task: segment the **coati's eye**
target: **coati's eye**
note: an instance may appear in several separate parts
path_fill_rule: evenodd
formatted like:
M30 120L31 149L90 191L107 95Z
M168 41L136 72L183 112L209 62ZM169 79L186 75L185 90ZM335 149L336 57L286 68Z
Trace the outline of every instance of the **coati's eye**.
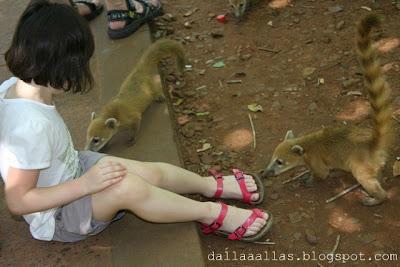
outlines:
M93 143L97 144L100 140L100 138L99 137L95 137L92 139Z
M279 159L277 159L276 162L279 166L283 165L283 160Z

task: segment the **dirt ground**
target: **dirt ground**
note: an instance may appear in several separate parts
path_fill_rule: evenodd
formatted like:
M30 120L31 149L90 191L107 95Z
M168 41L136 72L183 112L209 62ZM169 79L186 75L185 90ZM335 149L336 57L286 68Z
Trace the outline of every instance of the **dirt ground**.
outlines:
M227 172L234 166L247 171L257 172L265 168L275 147L289 129L300 135L327 126L345 122L366 125L369 110L359 66L354 52L355 23L364 15L372 11L385 16L385 24L374 36L380 40L381 61L392 89L395 110L400 109L400 48L400 12L391 1L353 0L335 0L262 1L257 7L250 10L244 20L238 21L231 16L228 0L206 1L167 0L165 4L166 15L155 22L155 37L166 35L184 43L190 68L184 75L184 81L170 70L164 76L177 132L179 148L186 168L204 174L210 166ZM396 143L385 171L383 186L389 193L390 200L377 207L365 207L358 202L362 194L358 189L329 204L324 201L357 182L348 173L334 172L330 178L308 189L299 182L281 183L295 175L299 170L265 180L266 198L261 207L270 211L275 217L274 226L266 238L275 244L249 244L228 241L214 235L203 237L203 247L209 266L339 266L346 262L345 266L400 266L400 206L399 178L393 177L392 166L396 157L400 155L400 147ZM332 264L326 254L332 251L339 236L336 259ZM253 120L256 136L255 149L248 113ZM247 108L252 104L260 105L263 111L253 112ZM220 23L215 16L221 14L228 14L226 23ZM307 261L308 256L304 254L311 254L311 260Z

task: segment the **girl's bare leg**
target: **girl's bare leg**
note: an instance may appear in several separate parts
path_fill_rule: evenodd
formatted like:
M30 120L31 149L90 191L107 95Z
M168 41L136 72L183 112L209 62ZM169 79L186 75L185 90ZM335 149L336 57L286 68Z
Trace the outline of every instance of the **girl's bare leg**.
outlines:
M107 161L116 161L126 166L129 172L141 177L153 185L180 194L189 194L198 193L208 197L212 197L216 191L217 185L215 179L212 177L202 177L199 175L179 167L167 163L147 162L143 162L108 156L101 159ZM221 198L242 199L242 194L239 186L233 175L224 176L224 190ZM249 192L253 192L257 191L257 186L253 178L249 175L245 175L245 180L246 186ZM255 193L251 197L253 201L257 200L259 198L259 194Z
M145 220L152 222L162 223L197 221L208 224L212 223L218 216L221 208L220 204L209 202L199 202L179 195L155 186L149 183L141 177L132 173L128 173L126 177L120 182L98 193L92 195L93 215L96 220L107 221L112 219L119 210L128 210ZM221 229L229 232L233 231L247 220L252 211L229 206L227 216ZM265 224L268 217L266 213L263 218L257 218L244 236L255 235Z

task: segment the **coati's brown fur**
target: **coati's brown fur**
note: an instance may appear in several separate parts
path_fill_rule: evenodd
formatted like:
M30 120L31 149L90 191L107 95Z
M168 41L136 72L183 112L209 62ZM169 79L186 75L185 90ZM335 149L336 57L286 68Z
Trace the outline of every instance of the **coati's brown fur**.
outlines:
M324 179L328 176L331 169L339 169L351 172L357 180L370 195L362 201L364 205L370 206L379 204L387 198L387 193L381 186L378 180L382 168L386 162L388 150L393 141L394 134L392 124L392 108L389 87L383 76L377 56L377 49L372 45L371 36L371 30L380 24L379 18L375 15L368 15L360 21L356 40L358 57L364 74L366 87L373 112L372 117L373 125L372 129L353 126L346 126L330 127L296 138L290 130L286 135L285 140L276 147L269 165L264 171L264 175L277 175L298 166L307 166L312 173L309 182L314 178Z
M87 130L86 149L94 151L98 151L117 133L124 130L130 130L132 140L140 127L142 114L153 101L163 99L162 87L154 78L158 64L162 58L172 55L176 57L179 70L183 73L185 61L183 48L180 43L172 40L165 39L161 39L152 44L144 53L131 73L124 81L121 86L118 94L102 107L98 116L92 116L92 120Z

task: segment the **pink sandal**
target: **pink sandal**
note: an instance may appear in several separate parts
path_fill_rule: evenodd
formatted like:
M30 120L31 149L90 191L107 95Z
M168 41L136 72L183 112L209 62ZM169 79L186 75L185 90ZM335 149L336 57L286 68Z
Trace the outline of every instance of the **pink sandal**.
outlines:
M217 230L223 225L223 222L227 214L228 210L228 206L224 203L220 202L221 206L221 211L219 215L215 221L209 225L202 223L200 225L201 229L204 234L208 234L215 233L226 237L230 240L238 240L246 242L253 242L258 240L264 236L269 230L272 226L273 218L271 214L265 211L258 209L252 209L252 213L245 222L234 231L235 232L229 233ZM268 219L266 225L256 234L251 236L243 237L247 230L253 223L257 218L263 218L264 213L268 215Z
M259 191L253 192L249 192L247 189L244 179L245 179L244 174L243 172L237 169L232 169L232 171L238 183L242 193L242 201L247 204L257 205L264 201L264 186L261 180L258 175L252 174L248 174L252 176L257 186L258 190ZM223 192L223 174L218 172L214 169L210 169L209 172L215 179L217 183L217 188L213 198L218 199L220 198ZM256 193L260 194L259 195L259 199L255 201L251 201L251 196Z

